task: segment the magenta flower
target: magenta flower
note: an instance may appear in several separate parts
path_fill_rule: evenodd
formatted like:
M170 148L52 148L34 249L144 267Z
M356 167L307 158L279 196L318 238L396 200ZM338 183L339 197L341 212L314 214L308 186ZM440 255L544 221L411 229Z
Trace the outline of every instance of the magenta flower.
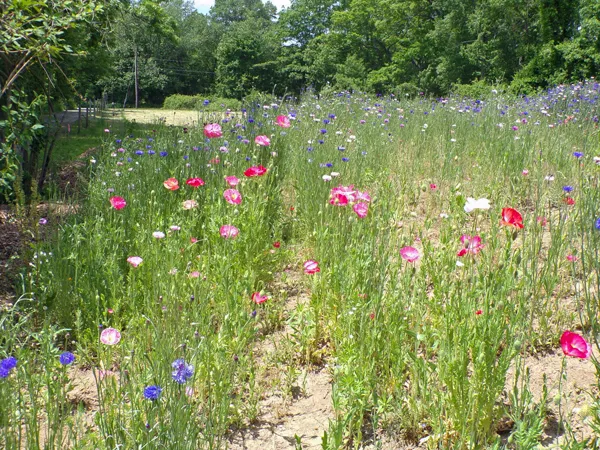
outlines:
M233 187L239 184L240 180L235 176L226 176L225 179L226 183L230 186Z
M357 190L356 192L353 185L347 186L343 186L341 185L332 189L331 188L329 203L333 205L340 206L345 206L349 204L354 202L356 199Z
M456 255L460 257L470 254L475 255L485 246L481 242L480 236L476 236L462 235L460 239L464 246Z
M134 267L138 267L143 261L143 259L141 257L137 256L132 256L127 258L127 262L133 266Z
M363 218L367 216L368 212L368 203L364 203L360 202L362 203L357 203L353 205L353 210L357 215L359 218Z
M207 124L204 128L204 135L209 138L218 138L222 136L222 130L220 125L215 123L210 123L212 124Z
M194 177L196 178L191 178L187 179L186 184L195 188L202 186L206 183L200 178Z
M100 338L101 343L108 345L114 345L118 344L121 338L121 333L117 330L113 328L107 328L102 331Z
M270 144L270 140L267 136L263 135L260 135L255 137L255 143L260 146L269 146Z
M566 330L562 335L560 341L562 350L566 356L574 357L584 359L586 359L590 357L592 350L591 346L583 337L576 333Z
M242 197L240 193L240 192L235 189L228 189L226 190L225 190L223 195L226 201L231 204L240 204L242 201Z
M251 297L252 301L257 304L261 304L266 302L268 300L268 296L266 295L264 295L259 292L254 292Z
M416 248L408 246L401 249L400 250L400 256L405 260L408 262L416 262L420 257L419 251Z
M114 196L109 199L112 207L117 210L123 209L126 205L127 204L124 198L118 196Z
M320 269L317 261L313 260L309 260L304 263L303 268L304 266L304 273L307 274L311 275L320 272Z
M244 175L247 177L255 177L264 175L267 171L267 170L264 166L260 165L258 166L253 166L249 168L244 171Z
M291 126L290 121L288 117L284 115L278 115L276 119L276 125L277 125L283 128L288 128Z
M236 238L239 233L239 231L235 226L229 225L222 225L220 229L220 234L223 238L228 239L232 239Z

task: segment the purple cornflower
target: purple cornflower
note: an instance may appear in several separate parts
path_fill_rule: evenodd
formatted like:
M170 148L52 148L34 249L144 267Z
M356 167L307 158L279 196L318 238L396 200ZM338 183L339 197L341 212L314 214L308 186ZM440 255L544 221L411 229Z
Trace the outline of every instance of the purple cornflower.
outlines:
M161 157L166 157L168 154L168 152L164 151L162 151L159 153Z
M325 129L321 129L320 132L322 134L326 134L327 132L327 130Z
M40 224L38 225L46 225L48 221L47 220L46 218L40 218L38 223Z
M573 152L573 156L578 159L582 158L585 155L581 152Z
M563 191L568 193L573 191L573 187L568 185L564 186L563 187Z
M176 369L172 373L173 380L180 384L185 383L188 379L192 377L194 373L194 366L188 364L182 359L176 359L172 364L173 369Z
M59 360L60 364L65 365L65 366L70 364L74 362L75 360L75 356L73 353L69 352L64 352L60 355Z
M162 391L162 388L158 386L154 385L150 386L147 386L144 390L143 394L146 399L153 401L157 400L159 398Z
M600 218L598 218L597 220L596 218L595 225L596 230L600 230Z
M345 157L343 158L342 159L343 162L348 162L349 160L349 158Z

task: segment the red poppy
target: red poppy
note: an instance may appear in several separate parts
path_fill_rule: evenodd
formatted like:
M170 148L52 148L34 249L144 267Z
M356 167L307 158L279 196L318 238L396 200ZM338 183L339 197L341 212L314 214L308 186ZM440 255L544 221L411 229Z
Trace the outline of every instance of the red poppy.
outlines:
M273 243L273 247L278 248L280 248L280 243L281 242L277 241Z
M264 175L267 171L267 170L264 166L260 165L258 166L253 166L247 169L243 174L247 177L255 177Z
M523 219L520 213L516 210L512 208L502 208L502 216L501 225L514 227L515 228L521 229L524 227L523 223Z
M202 186L206 183L200 178L189 178L186 182L186 184L195 188L200 187L198 186Z
M564 201L564 203L570 206L575 205L575 200L573 198L569 197L565 197L563 201Z

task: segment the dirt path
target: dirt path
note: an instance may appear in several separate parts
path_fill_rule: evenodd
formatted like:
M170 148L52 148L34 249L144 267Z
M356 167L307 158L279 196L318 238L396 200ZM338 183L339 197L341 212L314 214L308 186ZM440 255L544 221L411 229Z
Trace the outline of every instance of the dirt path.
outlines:
M125 119L132 122L148 124L159 123L163 123L168 125L185 126L191 127L203 124L204 120L210 118L222 118L224 113L210 113L202 114L198 111L194 110L176 110L143 108L136 109L108 109L97 112L96 118L102 118L106 120L120 120ZM62 120L62 125L75 124L80 118L78 110L67 110L57 115L59 121ZM85 110L82 110L81 120L85 123ZM92 119L92 110L88 115Z

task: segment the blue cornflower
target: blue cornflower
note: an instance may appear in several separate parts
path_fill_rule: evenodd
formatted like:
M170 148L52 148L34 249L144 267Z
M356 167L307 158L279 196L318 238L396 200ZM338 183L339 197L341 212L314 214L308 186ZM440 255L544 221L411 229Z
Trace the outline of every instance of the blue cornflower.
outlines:
M142 150L138 150L134 153L139 156L144 155L144 152Z
M328 162L328 163L325 164L326 167L333 167L333 163Z
M162 391L162 388L158 386L154 385L150 386L147 386L144 390L143 394L146 399L151 400L153 401L158 399L159 398Z
M74 362L75 358L74 354L70 352L64 352L60 355L59 360L60 364L64 365L68 365Z
M207 99L203 101L204 106L206 106L211 102Z
M322 134L326 134L327 132L327 130L325 129L320 129L320 133Z
M185 160L186 160L190 157L188 155L184 155L183 158Z
M318 141L319 144L324 144L324 140L320 139Z
M582 158L585 155L581 152L573 152L573 156L578 159Z
M336 117L336 115L334 114L329 114L329 118L331 119L335 119Z
M159 153L161 157L166 157L168 154L168 152L164 151L162 151Z
M347 149L343 146L338 146L338 150L343 152L344 151Z
M309 152L313 151L313 147L311 146L310 145L307 149L308 153Z
M568 193L573 191L573 187L568 185L567 186L563 186L563 191Z
M343 162L348 162L349 160L349 158L345 157L343 158L342 159Z
M180 384L185 383L188 379L192 377L194 373L194 369L193 365L186 364L183 359L176 359L172 364L173 369L176 369L172 373L173 380Z
M12 369L16 367L17 363L17 362L16 358L12 357L8 357L0 361L0 378L7 378L10 373Z
M250 161L251 159L251 157L247 156L245 158L246 161Z
M246 113L247 111L247 109L243 108L241 110L242 113Z
M254 123L254 119L250 117L250 118L247 119L248 123Z
M130 157L128 157L127 160L127 162L132 162L132 158Z
M330 123L330 120L326 119L324 119L323 121L323 125L324 124L326 125ZM323 130L320 131L323 132Z
M121 139L116 139L116 144L119 144L123 141Z
M596 230L600 230L600 218L598 218L597 220L596 218L595 225Z
M148 150L147 153L149 155L154 155L156 152L152 150Z

